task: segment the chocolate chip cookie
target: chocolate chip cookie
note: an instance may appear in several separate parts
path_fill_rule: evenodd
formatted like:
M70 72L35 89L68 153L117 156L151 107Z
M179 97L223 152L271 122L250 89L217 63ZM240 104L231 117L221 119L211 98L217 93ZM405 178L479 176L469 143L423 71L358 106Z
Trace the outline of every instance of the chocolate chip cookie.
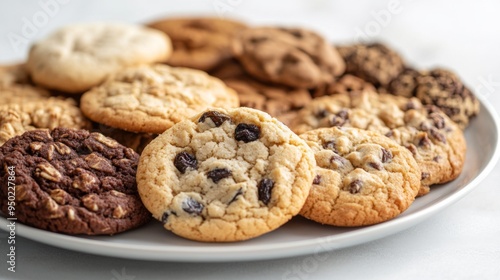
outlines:
M116 73L103 84L83 94L80 106L83 113L93 121L124 130L133 132L148 133L161 133L176 123L189 117L209 107L221 107L228 108L240 106L237 94L218 79L198 70L157 64L126 68Z
M144 207L137 192L135 177L139 157L137 153L98 133L90 133L85 130L77 130L58 128L51 131L45 130L34 130L9 140L0 149L0 177L3 183L13 176L15 187L4 183L0 188L0 207L4 213L8 213L7 193L15 191L15 215L18 221L38 228L67 234L108 235L114 234L138 227L149 220L150 214Z
M314 151L317 165L315 178L308 198L300 214L319 223L337 226L365 226L383 222L393 218L405 211L413 202L420 188L420 170L410 151L388 138L378 133L354 128L343 128L333 127L310 131L300 135Z
M386 86L404 70L404 64L403 60L398 53L386 46L380 43L373 43L371 44L359 44L343 46L339 46L338 50L345 61L346 67L346 73L357 76L371 83L377 87L382 86Z
M168 64L173 66L186 67L207 71L213 68L223 61L232 57L231 44L233 38L237 33L246 28L244 23L233 20L217 18L203 17L196 17L194 18L170 18L157 21L149 24L149 27L162 31L168 35L172 40L173 46L173 51L171 56L168 61Z
M336 81L331 84L329 84L324 87L317 88L312 91L312 96L316 98L316 97L320 97L326 95L333 95L341 93L348 93L362 91L376 91L376 88L370 83L358 77L351 75L347 74L344 75Z
M462 130L441 111L435 106L425 106L416 98L409 99L404 97L365 91L356 93L328 96L315 99L298 113L297 117L292 121L291 128L298 134L321 127L352 127L375 131L387 136L411 151L420 167L421 172L422 186L419 195L427 194L430 185L444 183L454 179L461 173L465 161L466 143Z
M85 23L69 25L56 31L45 38L34 43L30 50L27 63L28 70L34 82L40 86L69 93L81 93L103 82L107 76L124 67L150 63L166 61L169 57L172 49L170 39L163 33L157 30L137 25L121 23L110 23L99 22L95 23Z
M266 82L270 82L286 86L300 88L314 88L331 82L343 73L345 68L344 62L338 53L324 38L312 31L299 28L288 28L260 27L246 29L239 33L234 42L233 49L235 55L248 73L256 78Z
M155 218L163 223L165 228L180 236L193 240L223 242L244 240L259 236L275 229L284 224L300 211L306 199L313 181L315 164L313 153L306 143L281 123L264 112L244 107L235 109L218 109L205 111L192 118L178 123L153 140L143 151L138 168L137 179L139 192L145 205Z

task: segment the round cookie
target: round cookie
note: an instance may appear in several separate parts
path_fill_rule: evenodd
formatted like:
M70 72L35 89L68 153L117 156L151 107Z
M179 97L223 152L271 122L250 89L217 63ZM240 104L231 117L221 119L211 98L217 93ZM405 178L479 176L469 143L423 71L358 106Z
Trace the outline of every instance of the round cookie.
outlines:
M323 224L347 227L370 225L383 222L393 218L405 211L413 202L420 187L420 170L411 153L394 141L378 133L354 128L343 128L333 127L310 131L300 135L314 151L317 165L315 178L308 198L300 213L304 217Z
M226 242L244 240L256 237L273 230L285 223L300 211L306 199L313 181L315 164L313 153L306 143L283 124L261 111L243 107L235 109L212 109L199 114L192 118L178 123L155 139L144 149L139 163L137 176L138 190L145 205L155 218L163 222L165 228L182 237L200 241Z
M344 63L338 52L323 38L319 35L306 29L292 28L261 27L247 29L240 32L233 45L233 52L248 73L254 77L263 81L270 82L286 86L300 88L313 88L333 82L335 77L343 74L345 67Z
M42 129L53 129L57 127L73 128L78 129L90 129L91 125L90 121L86 119L75 103L72 99L62 99L54 97L46 98L39 98L19 97L16 99L9 99L12 102L17 99L18 103L8 103L5 105L0 105L0 145L9 139L15 136L20 135L27 131L39 128Z
M85 130L77 130L58 128L51 131L45 130L34 130L9 140L0 149L0 175L1 181L15 184L14 190L6 183L0 187L0 208L5 215L9 213L7 194L15 190L15 217L21 222L31 226L51 231L69 234L110 235L138 227L149 220L150 214L144 207L137 192L135 177L139 157L137 153L98 133L90 133Z
M410 98L416 95L415 91L418 85L418 79L421 74L420 72L411 68L407 68L397 76L395 79L391 81L387 88L387 92L395 95Z
M358 44L346 46L341 46L337 48L342 57L344 58L346 66L346 73L348 73L359 77L371 83L377 87L382 86L386 86L403 71L404 67L403 59L394 51L382 44L378 43L374 43L372 44Z
M193 18L170 18L157 21L149 24L149 27L157 29L164 32L171 38L173 46L173 52L167 63L172 66L187 67L207 71L213 68L226 59L232 57L231 44L233 38L237 33L246 28L245 24L234 20L206 17L197 17Z
M415 91L415 96L421 100L423 104L435 105L445 113L463 129L469 124L469 119L477 115L480 109L480 104L474 95L462 82L456 74L450 71L442 69L435 69L428 72L424 72L418 79L418 85Z
M423 195L429 192L429 185L444 183L455 179L461 172L465 161L466 145L464 134L459 127L437 108L433 106L425 106L416 98L411 99L387 94L380 94L366 91L361 93L341 94L317 98L299 112L296 118L292 121L291 128L298 134L318 128L335 126L342 127L354 127L378 132L391 138L401 145L410 150L420 167L421 172L422 185L419 195Z
M238 95L218 79L198 70L174 67L160 64L126 68L114 74L103 84L83 94L80 106L85 115L96 122L131 132L161 133L176 123L189 117L209 107L223 107L227 108L239 106Z
M107 76L127 66L167 61L172 49L170 39L163 33L157 30L136 25L121 23L101 23L84 23L66 26L51 34L47 37L37 42L31 47L27 63L27 67L35 83L44 87L71 93L81 93L103 82Z

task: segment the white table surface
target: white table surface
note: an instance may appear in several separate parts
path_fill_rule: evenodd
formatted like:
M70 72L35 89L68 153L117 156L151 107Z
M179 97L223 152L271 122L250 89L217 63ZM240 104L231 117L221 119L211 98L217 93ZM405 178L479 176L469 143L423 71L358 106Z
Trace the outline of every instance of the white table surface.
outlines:
M44 10L42 4L57 0L34 1L0 1L0 63L24 60L30 42L42 37L56 28L70 22L100 20L115 20L133 22L143 22L166 15L191 14L212 14L240 18L255 24L301 25L317 30L335 42L350 42L359 37L360 29L372 38L384 40L400 51L408 62L420 68L443 66L455 70L470 87L496 108L500 108L500 2L493 0L458 1L404 0L355 1L299 0L278 1L262 0L132 1L94 1L60 0L47 17L40 16L35 32L22 34L23 25L33 22L33 16ZM17 273L9 273L5 262L7 249L6 233L0 231L0 279L112 279L121 280L146 279L420 279L500 279L500 169L498 164L491 173L478 187L457 203L416 226L385 238L364 244L323 254L320 262L313 266L303 266L307 256L266 261L231 263L176 263L139 261L89 255L40 244L21 237L17 237ZM13 45L8 34L17 34L25 39ZM221 13L214 8L222 3L227 9ZM288 271L300 271L292 275Z

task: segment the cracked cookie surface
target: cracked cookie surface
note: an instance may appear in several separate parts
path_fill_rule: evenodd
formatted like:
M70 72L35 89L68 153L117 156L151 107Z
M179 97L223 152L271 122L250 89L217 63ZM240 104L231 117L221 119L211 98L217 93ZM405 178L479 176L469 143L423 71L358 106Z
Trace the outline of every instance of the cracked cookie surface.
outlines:
M317 165L315 178L308 198L300 214L319 223L337 226L361 226L370 225L386 221L395 217L405 211L413 202L420 187L420 173L418 165L410 152L392 140L378 133L354 128L343 128L333 127L310 131L300 135L314 151Z
M378 94L374 92L366 91L348 94L340 94L315 99L298 113L297 117L292 121L292 130L299 134L316 128L337 126L342 127L352 127L375 131L395 140L401 145L410 150L420 167L421 171L422 186L419 195L428 193L430 185L444 183L454 179L461 173L465 161L466 145L464 134L459 127L442 112L434 106L424 106L417 98L408 98L386 94Z
M16 201L15 213L18 220L26 224L39 228L68 234L109 235L125 231L140 226L149 220L150 214L144 207L137 192L135 177L139 157L137 153L98 133L90 133L84 130L57 128L51 131L37 130L27 132L6 142L0 149L0 178L7 183L9 176L14 176ZM7 195L10 190L7 184L2 184L0 191L1 195L0 206L4 213L8 213Z
M190 119L178 123L151 142L142 153L137 174L138 190L145 205L155 218L162 222L165 228L180 236L194 240L220 242L238 241L253 238L273 230L285 223L299 212L305 201L312 183L315 165L313 153L303 140L293 133L284 125L264 112L248 108L216 109L205 111Z
M198 70L157 64L128 68L116 73L103 84L87 92L82 96L80 107L85 115L96 122L131 132L161 133L176 123L189 117L209 107L221 107L228 108L240 106L237 94L218 79Z

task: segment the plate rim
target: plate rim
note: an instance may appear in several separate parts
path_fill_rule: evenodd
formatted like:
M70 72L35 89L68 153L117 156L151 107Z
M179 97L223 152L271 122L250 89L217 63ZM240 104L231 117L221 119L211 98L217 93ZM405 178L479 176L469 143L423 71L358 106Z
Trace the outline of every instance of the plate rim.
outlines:
M494 144L494 151L486 165L475 178L462 188L432 205L406 216L379 224L361 228L355 231L340 233L333 235L280 243L271 246L267 244L255 244L247 247L229 246L197 246L169 245L168 250L160 246L148 245L115 243L56 233L31 227L23 224L16 223L16 234L33 241L60 248L69 250L103 256L140 260L184 262L214 262L264 260L313 254L340 249L376 240L402 231L421 222L432 215L460 200L475 188L490 174L500 158L500 120L496 111L490 103L481 96L477 96L481 106L490 116L495 127L494 136L496 140ZM1 215L0 220L4 223L9 221ZM138 252L130 255L130 250ZM5 227L1 227L5 231L9 230ZM241 255L246 252L249 255ZM240 254L236 258L235 254Z

